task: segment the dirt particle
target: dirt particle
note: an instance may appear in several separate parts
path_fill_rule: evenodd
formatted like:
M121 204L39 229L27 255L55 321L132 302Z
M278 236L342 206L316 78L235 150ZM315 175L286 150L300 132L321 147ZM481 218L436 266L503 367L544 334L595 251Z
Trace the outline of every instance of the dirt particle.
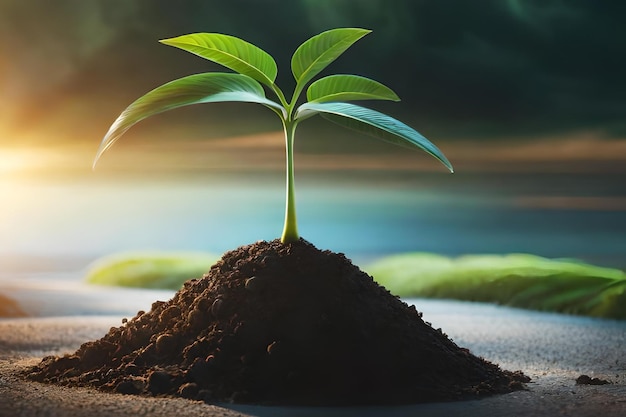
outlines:
M218 298L212 303L211 308L211 312L215 318L220 318L221 315L224 309L224 302L222 299Z
M141 369L133 363L128 363L124 368L124 373L128 375L133 375L135 376L140 375L141 371Z
M195 383L185 383L180 386L177 392L178 395L184 398L190 399L194 399L198 396L199 390L199 386Z
M276 355L280 350L280 344L278 341L274 341L268 345L266 349L267 353L271 355Z
M122 394L130 395L134 394L138 394L142 392L144 388L144 382L140 380L136 379L127 379L119 382L115 387L115 392Z
M158 336L155 343L157 353L161 355L165 355L169 354L174 351L177 345L177 340L171 333L165 333Z
M209 379L211 371L211 365L204 359L197 358L193 363L189 369L188 373L191 379L192 380L200 383L208 379Z
M187 318L187 322L189 326L193 328L201 326L203 322L204 316L203 312L201 310L197 309L193 309L188 313Z
M579 376L576 380L576 385L604 385L609 384L611 383L607 380L601 379L595 377L593 378L587 375L584 374Z
M245 289L251 292L260 292L264 290L266 286L266 280L260 277L255 276L250 278L246 279L245 284Z
M167 393L170 389L171 375L164 371L152 371L148 376L148 389L151 393L155 395Z
M160 316L160 320L165 323L170 321L174 319L180 315L181 314L181 310L178 306L174 305L168 307L164 309Z

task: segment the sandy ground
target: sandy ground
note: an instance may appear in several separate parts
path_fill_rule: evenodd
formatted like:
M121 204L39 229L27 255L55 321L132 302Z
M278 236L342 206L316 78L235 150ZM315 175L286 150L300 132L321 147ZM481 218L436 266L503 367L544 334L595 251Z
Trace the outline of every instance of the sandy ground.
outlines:
M61 416L179 416L276 416L281 417L316 416L447 416L626 416L626 322L592 319L526 311L488 305L446 301L410 300L435 327L441 327L457 344L470 348L473 352L510 370L521 369L533 379L527 390L480 400L395 407L344 408L268 407L223 404L213 405L173 398L147 398L103 393L88 389L72 389L29 382L18 376L19 370L38 361L42 356L73 351L86 341L100 338L113 326L120 326L124 309L145 305L154 293L139 298L137 293L122 292L116 295L115 312L97 307L105 304L103 298L113 295L106 291L99 295L91 294L87 299L93 309L81 310L81 316L67 316L7 319L0 320L0 417ZM52 311L67 312L68 294L47 297L30 291L11 294L24 302L27 298L35 307L38 296L47 313ZM576 386L575 379L582 374L609 380L612 384L599 386Z

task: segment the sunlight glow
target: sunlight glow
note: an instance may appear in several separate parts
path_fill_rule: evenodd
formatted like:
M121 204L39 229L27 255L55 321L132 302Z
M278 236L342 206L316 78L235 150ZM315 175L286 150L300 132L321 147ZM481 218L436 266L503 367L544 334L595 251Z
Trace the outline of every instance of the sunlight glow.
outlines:
M44 166L49 165L50 159L45 153L39 150L31 149L8 149L0 149L0 175L4 177L11 177L38 170Z
M24 152L13 151L5 150L0 150L0 175L10 174L27 169L31 163Z
M87 172L88 168L89 158L81 149L65 149L60 147L57 149L49 149L38 147L14 147L10 148L0 148L0 178L6 179L29 178L39 177L44 178L50 174L65 170L75 170L79 168Z

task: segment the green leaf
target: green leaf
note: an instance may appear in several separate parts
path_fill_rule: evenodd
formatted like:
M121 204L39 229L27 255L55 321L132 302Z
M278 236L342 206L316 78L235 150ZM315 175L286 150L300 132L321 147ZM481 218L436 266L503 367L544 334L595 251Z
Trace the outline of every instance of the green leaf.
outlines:
M239 38L227 35L214 33L194 33L160 41L161 43L179 48L224 66L234 71L248 76L268 86L272 86L277 76L277 66L272 56L261 49Z
M220 258L215 255L202 252L129 252L106 256L97 260L89 266L85 279L87 283L100 285L145 288L169 289L176 290L181 288L184 282L193 277L200 277Z
M135 101L122 112L112 125L100 145L94 161L94 166L103 153L109 148L129 129L138 122L150 116L172 109L193 104L230 101L235 102L249 102L262 104L285 116L285 109L278 104L266 98L263 87L253 79L245 75L225 73L202 73L181 78L165 84L149 92Z
M310 102L346 101L355 100L384 100L399 101L400 99L393 91L384 85L368 78L354 75L345 75L341 74L328 76L320 79L311 84L307 91L307 97Z
M394 294L404 297L428 297L489 302L523 308L626 320L626 275L623 271L586 264L576 260L548 259L533 255L523 254L488 255L467 255L455 258L423 253L409 253L387 257L376 262L365 269L378 282Z
M340 125L378 138L395 144L419 148L437 159L453 173L453 167L440 150L431 142L409 126L387 115L367 108L347 103L336 103L305 103L299 107L296 116L296 120L301 120L319 113L324 117Z
M291 63L293 74L297 84L303 85L307 83L327 66L337 58L353 44L361 38L371 32L370 30L355 28L339 28L323 32L311 38L298 47L293 55Z

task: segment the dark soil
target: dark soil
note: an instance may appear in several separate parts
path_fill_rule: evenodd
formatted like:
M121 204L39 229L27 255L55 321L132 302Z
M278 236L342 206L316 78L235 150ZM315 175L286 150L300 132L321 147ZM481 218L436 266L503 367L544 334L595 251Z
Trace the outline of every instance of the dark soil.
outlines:
M286 245L276 241L260 242L226 253L202 279L188 281L170 301L153 303L151 311L139 313L120 327L114 327L100 340L85 343L75 353L61 357L47 357L27 375L33 380L75 386L91 386L124 394L171 395L212 402L227 401L248 403L318 405L394 404L463 399L521 389L528 380L523 374L507 372L459 347L444 334L423 321L420 313L391 294L340 254L319 250L304 240Z
M584 374L579 376L576 380L576 385L603 385L609 384L611 383L607 380L601 379L594 377L595 378L590 377Z

